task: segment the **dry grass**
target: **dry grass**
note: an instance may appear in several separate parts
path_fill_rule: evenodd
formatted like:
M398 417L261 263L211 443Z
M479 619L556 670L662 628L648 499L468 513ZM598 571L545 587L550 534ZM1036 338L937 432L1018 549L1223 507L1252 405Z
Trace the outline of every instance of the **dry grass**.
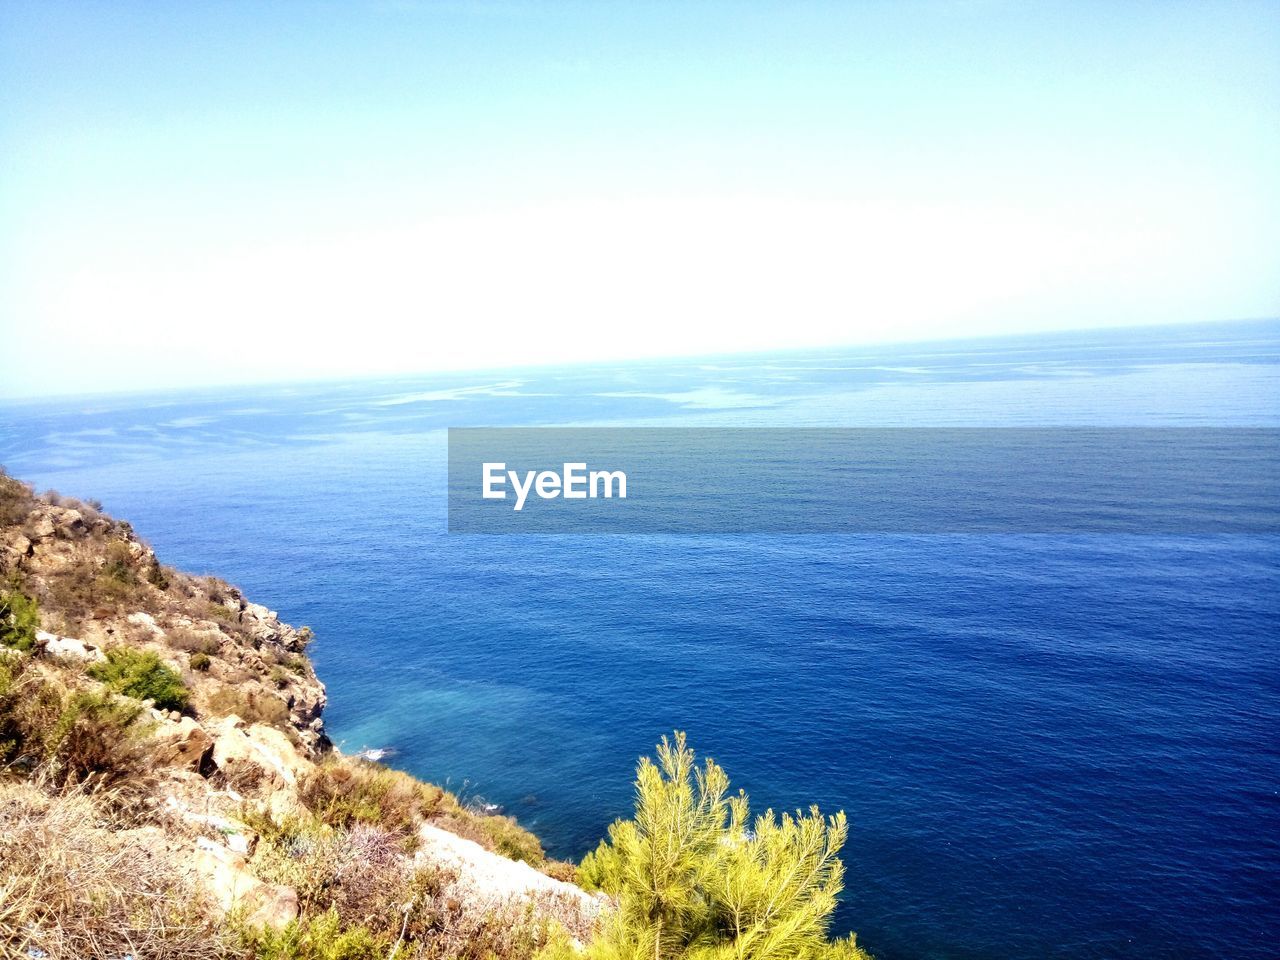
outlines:
M553 879L563 882L573 884L577 884L577 865L569 861L557 860L548 860L539 868L541 872Z
M220 652L222 645L222 639L220 635L207 631L203 631L180 625L167 628L166 633L166 641L171 648L178 651L192 653L202 653L209 656L216 655Z
M159 834L149 831L111 832L110 808L101 797L70 789L49 797L31 782L0 784L0 951L9 956L39 956L31 950L41 950L51 960L117 960L126 955L153 960L210 960L226 956L226 943L210 920L209 906L187 880L180 864L157 842Z
M146 817L156 778L147 723L141 719L141 708L136 702L106 694L69 690L36 667L29 657L10 656L0 663L0 772L32 776L59 788L77 787L86 792L102 792L104 803L113 805L118 813L140 819Z
M422 823L428 820L458 835L475 841L488 850L539 868L546 863L545 853L538 838L510 817L480 813L464 807L454 795L433 784L423 782L405 773L365 761L350 759L336 759L320 766L300 787L299 798L321 821L336 827L348 827L357 823L374 824L391 833L412 839Z
M345 828L360 824L376 825L388 833L407 839L415 836L418 826L428 818L438 813L452 798L439 787L419 781L407 774L374 764L356 760L335 760L322 765L299 786L299 796L302 803L324 823L334 827Z
M418 876L411 857L405 854L401 838L370 825L358 824L349 829L335 829L315 820L291 820L265 830L251 863L255 874L263 880L295 888L303 914L314 916L331 910L336 911L344 926L362 926L381 937L396 934L402 924L404 903L422 898L423 882Z
M9 477L0 467L0 526L9 526L23 523L34 508L36 502L31 486Z
M295 960L323 955L304 948L309 923L332 924L331 936L340 931L359 934L385 957L392 942L399 942L397 960L529 960L561 933L557 923L583 936L591 930L576 901L558 902L548 894L533 902L492 898L450 869L417 863L403 852L400 838L368 823L336 829L318 821L292 821L266 828L251 865L261 879L294 887L298 892L304 920L292 934L262 934L258 954ZM285 947L293 939L300 947Z
M255 690L243 692L230 685L223 685L206 694L206 707L208 712L216 716L223 716L234 714L249 723L259 723L280 727L286 725L289 718L289 706L278 696Z

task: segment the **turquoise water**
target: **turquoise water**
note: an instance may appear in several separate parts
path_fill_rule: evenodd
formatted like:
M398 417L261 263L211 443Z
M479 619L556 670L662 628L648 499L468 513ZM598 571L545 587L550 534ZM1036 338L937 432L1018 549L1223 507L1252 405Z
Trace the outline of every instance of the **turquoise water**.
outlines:
M1258 323L645 364L533 370L9 405L0 409L0 463L39 486L100 500L149 539L167 563L223 575L291 621L316 628L315 661L330 690L329 731L345 748L392 747L396 764L502 807L538 832L555 855L580 857L629 806L631 767L664 731L681 727L763 806L820 805L849 812L848 889L837 920L883 958L1272 957L1280 926L1274 892L1280 885L1280 539L1273 536L924 536L464 537L445 533L445 427L469 425L980 426L1031 425L1280 426L1280 323Z

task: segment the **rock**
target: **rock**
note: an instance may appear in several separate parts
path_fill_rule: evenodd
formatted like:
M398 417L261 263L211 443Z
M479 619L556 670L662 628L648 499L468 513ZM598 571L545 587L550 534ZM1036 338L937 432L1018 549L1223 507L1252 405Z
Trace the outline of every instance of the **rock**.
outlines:
M160 628L151 614L140 611L131 614L127 617L127 621L131 624L144 628L154 635L159 635L163 633L162 629Z
M313 769L314 765L300 754L288 736L278 729L260 724L246 725L241 718L231 714L219 724L213 744L212 761L221 770L231 773L248 765L258 768L260 774L278 785L291 786Z
M248 873L244 854L202 837L197 839L192 863L198 877L225 914L234 910L241 913L243 921L250 926L264 925L280 929L298 917L298 899L296 891L286 886L265 883Z
M161 763L196 771L200 770L211 757L214 743L209 734L190 717L180 717L176 723L166 724L154 735L159 744L157 751L157 760Z
M247 766L258 768L260 773L263 765L255 753L244 730L245 724L238 716L230 715L216 726L211 757L213 764L220 770L229 775L236 773L238 769Z
M165 798L164 805L167 811L185 821L210 828L223 836L226 845L232 852L247 855L257 841L257 835L242 822L215 814L198 812L172 794Z
M101 650L95 646L74 638L64 637L43 631L38 631L36 635L37 645L48 655L76 659L88 662L105 661L105 656Z
M319 719L326 704L326 691L321 681L306 679L310 682L300 680L290 692L288 704L292 713L296 714L303 725L309 725Z
M559 915L562 919L577 913L575 927L588 929L608 901L603 895L592 895L573 884L551 878L523 862L514 861L485 849L475 842L458 836L432 824L423 824L419 830L420 845L414 856L415 864L428 864L454 873L458 879L449 885L451 893L477 910L491 909L495 904L524 900L537 908L557 900L567 912Z
M67 533L77 536L85 532L86 528L82 514L78 511L73 509L67 509L62 512L59 518L58 528L60 532Z
M36 541L48 539L54 536L55 528L52 518L47 515L41 515L30 530L30 538Z
M257 620L264 621L277 619L277 615L262 604L252 603L246 603L244 609L246 614Z
M286 790L275 790L270 793L266 800L266 811L275 822L280 823L291 818L306 818L309 812L298 797L296 791Z

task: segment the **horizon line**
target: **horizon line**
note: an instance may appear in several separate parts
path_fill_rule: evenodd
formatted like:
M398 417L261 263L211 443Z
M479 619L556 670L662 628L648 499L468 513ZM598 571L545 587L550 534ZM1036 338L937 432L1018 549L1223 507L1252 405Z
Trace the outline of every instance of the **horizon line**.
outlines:
M595 367L741 359L787 354L816 353L854 349L882 349L902 346L1024 339L1032 340L1072 334L1122 334L1126 332L1232 325L1280 323L1280 314L1219 319L1070 327L1010 333L990 333L943 337L934 336L759 349L733 352L656 355L628 358L577 359L560 362L544 362L496 367L483 365L376 373L329 374L282 380L237 380L181 386L170 385L106 391L0 394L0 406L21 406L29 404L96 401L136 397L182 396L248 389L265 390L355 382L364 383L480 373L504 373L556 369L577 369Z

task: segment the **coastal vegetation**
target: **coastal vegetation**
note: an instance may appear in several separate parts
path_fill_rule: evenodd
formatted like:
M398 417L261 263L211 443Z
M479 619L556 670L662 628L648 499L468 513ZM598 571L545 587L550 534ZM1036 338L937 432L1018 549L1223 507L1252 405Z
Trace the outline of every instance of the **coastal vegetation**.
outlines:
M69 960L163 957L184 960L858 960L865 957L851 939L829 942L826 931L842 882L843 815L750 816L745 794L730 795L726 774L711 759L699 764L680 733L638 765L635 818L614 823L606 840L578 866L549 859L537 837L513 820L397 770L334 750L320 721L326 695L305 653L312 632L292 628L224 582L165 568L129 528L91 504L33 491L0 475L0 778L0 956Z
M0 644L22 651L28 651L34 646L39 623L38 607L35 600L16 590L0 591Z
M141 651L128 648L113 648L105 652L105 661L90 666L87 671L90 677L101 682L110 690L139 701L150 700L158 709L179 711L186 707L189 700L189 693L179 673L163 663L154 651Z
M637 772L635 817L612 824L608 838L579 866L578 877L584 887L608 894L616 905L585 953L592 960L678 960L856 960L868 957L851 938L830 942L826 932L842 886L843 867L838 855L848 833L843 813L824 819L815 806L806 814L775 816L771 810L751 820L747 794L729 795L729 778L711 758L700 767L682 732L658 744L656 761L642 758Z

